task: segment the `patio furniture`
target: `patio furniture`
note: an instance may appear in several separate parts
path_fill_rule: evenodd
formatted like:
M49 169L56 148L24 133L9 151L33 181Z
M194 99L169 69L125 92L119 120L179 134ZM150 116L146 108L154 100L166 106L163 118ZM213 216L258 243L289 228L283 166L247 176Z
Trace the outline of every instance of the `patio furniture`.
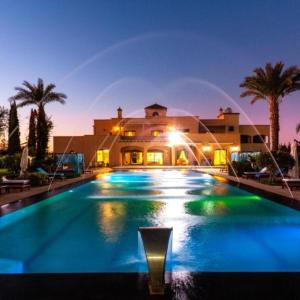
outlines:
M21 191L25 190L26 189L30 189L31 185L29 180L15 179L8 179L4 176L3 175L2 181L3 183L6 187L6 191L8 191L8 192L12 189L18 189Z
M61 172L49 173L42 168L40 166L38 169L37 167L37 172L43 174L47 175L50 179L57 179L64 180L65 178L65 174Z
M281 184L282 182L282 189L286 188L284 187L288 187L292 190L295 189L300 188L300 179L292 179L288 178L290 179L283 178Z
M252 178L252 179L256 177L256 175L264 174L268 174L269 176L269 173L267 173L267 167L264 167L264 168L257 172L244 172L242 176L244 178L248 179Z
M5 185L1 185L0 188L0 193L1 195L3 190L4 192L5 193L9 192L8 188L9 187Z
M286 168L280 168L282 169L278 169L274 172L274 176L277 177L282 177L283 174L286 174L287 171ZM271 174L272 173L267 172L266 173L262 173L258 174L255 175L255 179L258 179L259 181L263 178L269 178Z

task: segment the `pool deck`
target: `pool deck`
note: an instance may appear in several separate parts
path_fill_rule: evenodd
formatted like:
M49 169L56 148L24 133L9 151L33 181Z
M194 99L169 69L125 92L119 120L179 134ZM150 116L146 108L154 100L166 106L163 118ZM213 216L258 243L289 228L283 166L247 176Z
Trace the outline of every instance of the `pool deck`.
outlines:
M104 173L110 172L112 170L109 168L103 168L99 169L96 169L89 173L82 174L80 177L62 180L56 180L51 183L51 185L42 186L38 187L32 187L28 190L20 192L21 191L16 190L12 192L0 195L0 216L5 213L5 206L9 205L18 204L18 206L22 206L22 202L29 202L28 199L36 198L40 196L43 198L53 195L62 190L66 188L75 186L93 179L97 177L97 175Z
M282 189L282 186L273 186L261 183L255 180L251 179L247 179L239 177L231 176L217 168L213 168L207 169L209 168L200 169L202 168L198 168L193 170L199 172L207 173L214 176L224 178L229 183L262 195L272 199L276 198L275 199L282 203L295 208L300 209L300 190L294 190L292 191L286 188Z

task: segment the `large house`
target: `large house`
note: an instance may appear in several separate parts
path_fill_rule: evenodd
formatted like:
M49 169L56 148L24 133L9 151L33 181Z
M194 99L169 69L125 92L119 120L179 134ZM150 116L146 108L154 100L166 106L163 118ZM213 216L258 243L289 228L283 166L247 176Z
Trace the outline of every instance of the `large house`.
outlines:
M239 113L234 113L231 108L220 109L218 115L215 119L203 119L196 116L167 116L167 108L156 103L145 108L145 116L140 118L123 118L122 109L118 108L116 118L94 120L93 134L80 136L54 136L54 153L61 153L77 152L84 154L86 164L91 166L106 165L114 166L161 165L213 165L217 166L224 165L229 161L247 158L250 153L265 151L269 145L269 125L239 125Z

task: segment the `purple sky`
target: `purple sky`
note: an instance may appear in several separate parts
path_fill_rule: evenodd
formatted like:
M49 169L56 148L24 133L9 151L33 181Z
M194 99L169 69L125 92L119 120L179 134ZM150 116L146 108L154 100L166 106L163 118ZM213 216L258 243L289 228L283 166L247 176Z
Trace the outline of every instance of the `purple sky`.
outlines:
M249 100L238 98L241 91L239 85L245 75L250 74L255 67L264 65L268 61L275 62L282 60L288 65L299 64L300 42L300 1L278 1L275 6L271 0L239 1L78 1L17 1L1 0L0 5L0 105L8 105L7 99L14 94L13 88L26 80L35 82L39 76L46 81L56 83L58 91L65 92L69 97L66 105L52 104L48 106L47 113L52 116L55 126L54 135L76 135L92 133L92 123L94 118L106 118L115 116L117 106L123 107L125 116L142 116L144 106L157 102L169 107L171 114L191 114L206 118L215 117L220 106L231 106L233 110L241 112L241 122L245 123L268 124L267 104L263 101L250 105ZM295 127L300 120L300 92L284 99L280 109L281 123L280 142L289 142L296 136ZM23 108L20 112L23 139L27 132L29 108Z

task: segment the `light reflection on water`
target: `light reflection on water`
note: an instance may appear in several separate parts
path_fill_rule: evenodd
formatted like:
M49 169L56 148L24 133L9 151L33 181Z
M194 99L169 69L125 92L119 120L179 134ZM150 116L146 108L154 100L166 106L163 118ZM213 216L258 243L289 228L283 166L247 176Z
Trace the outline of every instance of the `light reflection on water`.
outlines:
M96 180L73 189L73 193L65 192L0 218L0 272L10 272L1 268L1 260L22 262L25 272L146 272L147 268L144 256L140 255L140 246L138 240L138 227L143 226L160 226L173 227L172 242L172 254L168 256L167 271L300 271L300 223L299 212L277 204L250 193L228 185L208 175L193 172L158 170L144 171L140 170L133 172L116 172L101 176Z

